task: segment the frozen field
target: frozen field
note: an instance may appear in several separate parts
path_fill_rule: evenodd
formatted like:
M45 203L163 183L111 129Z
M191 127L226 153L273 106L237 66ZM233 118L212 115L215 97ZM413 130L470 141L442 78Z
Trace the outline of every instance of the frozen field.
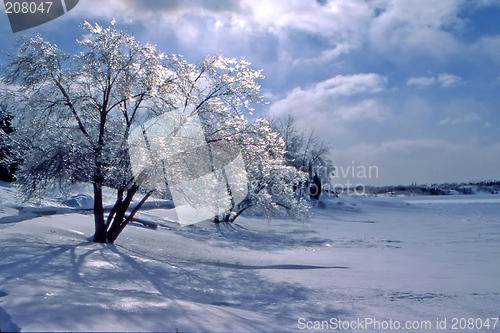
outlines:
M0 331L70 331L249 331L295 331L310 321L337 318L344 320L372 317L378 320L431 321L433 332L436 318L470 317L483 318L500 317L500 207L498 195L482 195L439 197L348 197L322 202L309 221L300 222L281 219L267 220L262 218L242 217L237 225L216 227L212 224L200 224L182 228L172 223L164 223L156 230L135 226L127 227L114 246L88 242L93 230L93 216L56 210L62 214L43 216L16 207L13 188L1 186L0 231ZM159 216L176 217L170 209L145 211L141 218L159 221ZM500 331L500 322L494 330Z

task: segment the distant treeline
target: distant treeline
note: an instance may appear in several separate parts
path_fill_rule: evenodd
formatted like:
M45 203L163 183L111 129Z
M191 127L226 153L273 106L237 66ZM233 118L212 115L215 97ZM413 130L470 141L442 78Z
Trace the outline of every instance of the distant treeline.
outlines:
M400 194L421 195L440 195L463 194L473 194L479 192L485 192L493 194L498 194L500 191L500 180L490 180L488 181L461 183L454 183L432 184L431 185L423 184L380 186L366 186L364 191L368 194L387 194L396 195Z

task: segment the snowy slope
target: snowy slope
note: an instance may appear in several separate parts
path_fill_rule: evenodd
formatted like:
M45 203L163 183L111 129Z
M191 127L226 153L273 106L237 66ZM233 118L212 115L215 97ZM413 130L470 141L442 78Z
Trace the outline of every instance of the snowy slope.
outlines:
M127 227L114 246L90 243L93 225L92 216L73 213L39 217L12 222L4 218L0 224L0 330L45 331L176 331L298 331L298 319L327 320L333 317L352 319L374 316L378 319L411 320L434 320L438 317L498 317L500 300L500 206L496 201L499 196L456 196L466 201L443 203L434 197L404 198L346 197L339 200L322 202L309 221L300 222L283 219L268 220L254 217L242 217L237 225L217 228L212 224L198 224L185 228L167 222L155 230L134 226ZM141 217L151 219L165 216L175 220L174 210L161 209L144 212ZM11 205L7 197L15 194L15 189L2 187L3 207ZM0 219L16 213L9 208L0 208Z

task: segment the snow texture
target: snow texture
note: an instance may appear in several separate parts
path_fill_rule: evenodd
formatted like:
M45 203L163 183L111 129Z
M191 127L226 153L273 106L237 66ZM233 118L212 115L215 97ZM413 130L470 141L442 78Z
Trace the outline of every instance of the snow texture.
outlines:
M497 195L481 195L438 197L347 197L321 201L309 221L300 222L283 219L268 220L261 217L242 216L236 224L229 226L204 223L182 227L175 223L175 210L165 206L143 212L139 218L159 223L156 231L135 225L127 227L115 245L96 244L89 240L93 231L92 215L60 210L49 216L34 215L27 202L21 211L11 207L22 204L15 200L16 189L2 184L0 188L0 331L176 331L235 332L298 331L298 318L310 320L349 319L372 317L382 320L434 320L438 317L497 317L500 300L500 245L500 207Z

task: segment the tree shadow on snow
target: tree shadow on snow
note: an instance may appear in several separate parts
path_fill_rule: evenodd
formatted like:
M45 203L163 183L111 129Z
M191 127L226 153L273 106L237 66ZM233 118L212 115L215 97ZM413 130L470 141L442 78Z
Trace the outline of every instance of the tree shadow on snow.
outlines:
M327 267L282 265L272 266L250 266L207 262L203 263L168 257L157 258L144 250L117 245L95 244L84 239L73 243L60 245L29 237L6 240L0 244L0 253L8 254L0 258L0 285L10 294L6 297L17 297L15 302L8 304L9 313L23 313L23 318L36 322L57 323L58 327L75 330L86 330L90 327L97 327L106 316L118 312L130 323L144 330L172 330L176 327L166 325L173 320L187 320L200 330L208 330L199 317L200 311L205 312L215 320L224 313L234 318L236 309L247 310L264 315L283 325L283 331L296 328L298 313L303 317L329 318L348 314L322 302L325 296L322 292L293 283L272 281L259 274L259 269L325 269L325 274L333 275L334 270ZM262 330L262 326L252 326L252 319L245 319L249 328ZM36 306L31 303L34 298Z
M19 332L20 328L13 322L12 322L11 318L7 312L1 307L0 308L0 332ZM5 292L0 290L0 298L9 295Z
M18 332L21 330L20 329L16 324L12 322L11 318L5 310L0 307L0 332Z
M184 261L169 262L152 257L118 244L112 249L141 276L152 284L159 293L166 297L206 304L248 310L272 315L273 319L280 322L287 330L296 327L298 313L306 317L329 318L333 316L343 316L349 314L343 310L333 308L327 304L321 304L316 300L324 298L324 293L295 283L283 282L274 282L264 278L259 274L258 269L281 269L285 270L310 269L325 269L325 274L332 275L331 269L345 269L349 267L339 266L278 265L255 266L216 262ZM189 312L182 315L189 317Z
M247 228L241 225L225 223L216 224L209 222L204 222L196 224L177 228L169 228L174 232L186 238L202 241L210 241L212 246L223 247L232 247L237 246L259 250L280 250L289 248L306 247L314 247L323 246L333 240L316 236L317 232L298 225L289 224L284 228L279 225L273 226L267 226L265 231L258 228Z

